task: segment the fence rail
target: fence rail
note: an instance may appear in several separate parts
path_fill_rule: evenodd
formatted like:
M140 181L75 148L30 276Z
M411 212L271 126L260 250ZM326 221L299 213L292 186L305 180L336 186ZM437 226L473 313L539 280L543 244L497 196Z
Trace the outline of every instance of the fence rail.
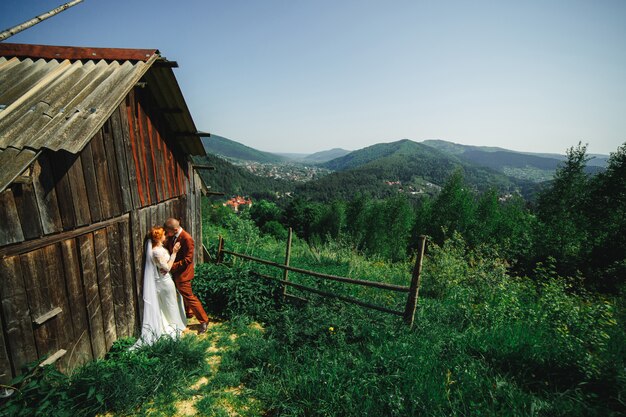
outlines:
M254 272L258 276L279 282L283 285L282 297L291 295L286 293L286 287L289 286L323 296L336 298L349 303L403 317L404 322L410 327L413 325L418 296L424 251L426 243L426 236L420 236L416 262L412 274L410 285L406 286L397 285L380 282L331 275L289 266L292 231L290 227L287 243L286 255L284 264L247 255L224 249L224 241L221 235L219 239L217 259L218 263L223 261L224 254L275 267L284 270L283 279L273 277ZM355 298L337 294L294 283L288 280L288 271L294 272L323 279L392 291L408 293L404 311L398 311L359 300Z

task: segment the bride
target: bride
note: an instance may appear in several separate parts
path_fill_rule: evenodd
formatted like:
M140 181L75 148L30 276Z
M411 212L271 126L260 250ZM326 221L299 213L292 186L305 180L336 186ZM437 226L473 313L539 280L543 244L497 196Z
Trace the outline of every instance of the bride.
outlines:
M146 243L143 295L144 305L141 335L133 347L138 347L145 344L152 344L161 336L165 334L174 337L180 335L185 328L187 321L182 297L177 291L169 271L180 248L180 244L176 243L173 248L171 256L163 245L166 238L164 228L156 226L150 229Z

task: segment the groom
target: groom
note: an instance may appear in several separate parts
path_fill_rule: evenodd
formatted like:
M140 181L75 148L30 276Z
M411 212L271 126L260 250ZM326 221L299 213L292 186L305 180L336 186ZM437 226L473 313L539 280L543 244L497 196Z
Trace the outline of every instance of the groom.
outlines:
M200 321L200 327L199 334L206 333L208 324L208 318L198 298L193 294L191 286L191 281L194 277L194 267L193 263L194 247L194 241L188 232L182 229L178 220L174 218L168 218L163 226L168 237L167 248L171 254L175 243L180 243L181 247L177 254L173 265L170 271L178 291L182 295L187 315L193 314Z

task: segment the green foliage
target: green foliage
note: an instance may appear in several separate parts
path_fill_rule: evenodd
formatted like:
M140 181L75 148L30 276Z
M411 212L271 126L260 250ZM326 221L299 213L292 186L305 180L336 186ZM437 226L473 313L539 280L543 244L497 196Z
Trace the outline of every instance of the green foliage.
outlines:
M564 275L575 275L579 270L585 278L585 283L606 291L617 292L624 283L626 272L626 208L626 177L625 173L626 145L622 145L616 152L611 154L606 171L590 178L585 172L587 162L586 147L580 144L575 148L571 148L567 154L568 158L558 170L553 183L540 194L537 203L537 214L538 222L534 237L535 249L533 261L542 261L550 257L556 258L558 271Z
M127 350L135 340L123 339L116 341L106 358L85 364L69 375L58 372L51 366L41 369L34 363L26 373L12 382L18 390L3 407L0 411L0 415L13 416L91 416L99 413L112 412L127 414L152 401L173 395L175 391L185 386L191 378L206 367L205 359L207 344L200 339L193 337L184 337L177 339L163 337L154 344L132 351Z
M621 415L626 387L624 315L622 301L581 290L579 278L560 277L553 262L542 264L528 277L509 276L509 263L500 256L500 245L468 244L459 233L454 233L440 245L429 244L423 275L415 327L410 332L398 318L299 292L311 301L301 306L275 303L276 292L265 290L249 271L253 269L271 274L258 265L244 267L237 260L229 272L222 266L207 266L202 275L208 289L204 294L210 306L214 287L226 295L244 290L253 294L257 284L257 296L236 295L237 301L221 311L227 316L240 316L230 332L242 334L237 340L237 348L227 352L211 389L245 386L242 396L262 403L259 407L267 415L440 415L544 415L548 416ZM311 246L296 238L292 252L292 264L327 273L407 284L411 264L388 264L381 258L362 258L346 240L332 240ZM311 280L308 284L401 309L404 299L387 299L383 292ZM250 235L237 234L243 241L231 241L230 246L248 248L248 239L257 239L254 251L263 258L281 260L285 244L259 236L250 228ZM491 197L476 201L476 211L500 224L510 212ZM348 205L345 212L358 214L355 222L375 226L367 214L371 207L383 208L386 203L360 199ZM263 331L248 331L252 318L265 323ZM205 399L206 409L216 405L216 399ZM390 210L403 205L397 200L386 207ZM307 282L305 278L290 274L292 281ZM359 230L348 221L346 230Z
M297 195L317 201L329 201L337 199L352 200L356 193L376 198L386 198L397 194L399 190L386 184L387 181L400 181L405 190L412 186L417 189L425 188L427 194L433 194L435 189L431 187L423 187L424 181L436 184L442 184L458 169L462 169L471 188L481 190L493 188L503 191L527 188L526 182L512 179L491 169L461 161L456 157L420 143L416 143L406 139L397 142L373 145L328 162L322 166L339 171L318 180L299 185L296 189Z

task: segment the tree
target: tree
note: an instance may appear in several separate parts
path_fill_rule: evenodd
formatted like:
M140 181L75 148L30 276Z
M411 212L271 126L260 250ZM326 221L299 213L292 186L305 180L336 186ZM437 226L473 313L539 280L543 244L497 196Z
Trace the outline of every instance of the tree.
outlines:
M432 236L437 243L443 243L444 238L451 235L454 231L460 232L463 236L467 234L474 220L475 203L473 193L469 190L464 182L462 170L458 169L448 179L441 192L437 197L432 207L430 218L431 224L428 234Z
M556 171L554 180L550 187L540 193L537 202L537 214L539 221L535 239L539 258L544 259L550 256L555 257L559 263L561 272L572 275L576 272L576 267L587 253L588 245L588 219L587 215L590 201L590 184L588 176L584 171L588 158L586 154L586 146L579 143L577 147L571 147L567 152L567 159Z

